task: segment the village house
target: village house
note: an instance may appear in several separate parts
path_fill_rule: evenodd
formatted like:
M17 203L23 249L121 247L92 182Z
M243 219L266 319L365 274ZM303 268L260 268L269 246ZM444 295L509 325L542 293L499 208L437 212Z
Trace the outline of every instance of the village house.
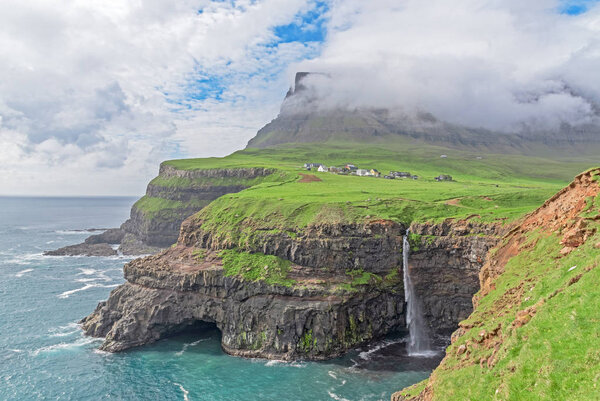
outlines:
M365 169L357 169L356 171L356 175L361 176L367 176L371 175L370 171Z
M352 164L346 164L344 168L350 171L355 171L359 169L354 165Z
M305 163L304 166L305 169L310 171L311 170L316 168L317 170L322 164L320 163Z
M390 173L389 175L393 176L396 178L409 178L411 177L411 173L410 172L406 172L390 171Z
M439 182L442 181L453 181L452 177L450 175L446 175L442 174L437 177L435 177L435 180Z
M321 165L318 167L318 171L321 172L327 172L329 171L328 168L323 165Z
M370 172L371 175L376 177L380 177L381 173L377 170L375 169L371 169Z
M339 174L343 172L343 169L338 167L332 166L330 167L329 168L329 172L337 174Z
M386 175L385 174L384 179L395 179L395 176L391 175Z

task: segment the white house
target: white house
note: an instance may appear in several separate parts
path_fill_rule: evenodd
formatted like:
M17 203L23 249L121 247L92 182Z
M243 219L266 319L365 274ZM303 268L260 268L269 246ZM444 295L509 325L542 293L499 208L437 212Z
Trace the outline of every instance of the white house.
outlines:
M371 172L369 170L363 169L357 169L356 172L357 175L360 176L367 176L371 175Z
M318 168L318 172L328 172L328 168L322 165L321 164Z

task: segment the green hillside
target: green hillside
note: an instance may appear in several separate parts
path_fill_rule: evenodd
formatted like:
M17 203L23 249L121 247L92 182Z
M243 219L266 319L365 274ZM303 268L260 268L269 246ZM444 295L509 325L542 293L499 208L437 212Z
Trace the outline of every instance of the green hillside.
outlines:
M258 167L276 168L277 173L241 192L224 196L208 205L198 216L215 229L226 230L244 219L253 219L258 227L301 228L313 222L348 222L384 218L406 223L473 216L486 221L502 219L507 221L512 220L537 207L572 178L577 172L589 167L586 163L512 155L501 155L464 152L422 144L408 144L400 149L385 149L380 147L351 144L342 145L305 144L280 146L264 149L247 149L223 158L172 160L165 163L182 170ZM305 162L322 163L328 166L341 166L351 162L360 168L375 168L385 174L391 171L406 171L419 176L419 180L403 179L388 180L381 178L340 175L324 172L307 171L302 167ZM440 174L450 174L453 178L453 182L437 182L433 179ZM311 174L319 181L303 182L301 174ZM188 184L173 179L172 185Z
M593 180L573 185L524 222L522 229L509 236L490 256L496 263L483 268L483 277L490 276L490 280L475 297L478 301L475 310L469 318L461 323L454 342L447 350L447 356L429 380L397 394L395 399L403 399L436 400L600 400L600 336L598 330L600 319L600 271L597 267L600 263L600 192L598 188L600 169L591 173Z

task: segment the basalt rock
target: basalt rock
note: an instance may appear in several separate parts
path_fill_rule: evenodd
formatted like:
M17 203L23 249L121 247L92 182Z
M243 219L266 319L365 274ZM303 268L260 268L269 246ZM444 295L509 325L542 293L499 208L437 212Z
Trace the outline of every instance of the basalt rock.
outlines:
M194 170L181 170L163 162L160 167L159 176L149 184L144 198L171 202L170 206L151 213L140 206L138 201L132 206L129 219L118 228L107 230L103 233L90 236L81 244L54 251L47 251L48 255L57 254L74 256L78 255L107 256L109 251L103 253L99 251L100 247L92 248L84 245L103 244L120 244L119 252L126 255L141 255L155 253L176 243L181 223L187 218L200 210L214 200L226 194L239 192L253 185L254 180L259 180L275 173L275 169L261 168L237 168ZM183 185L164 183L170 179L183 180Z
M159 254L130 262L124 269L127 283L113 291L107 301L100 304L96 311L82 321L86 334L105 338L102 349L113 352L153 342L185 329L199 321L213 323L221 330L223 350L233 355L284 359L304 358L323 359L339 355L356 346L405 328L404 295L402 280L402 238L406 228L400 224L382 220L353 224L315 225L293 235L272 231L260 233L241 250L279 256L294 263L288 277L296 282L292 286L274 285L226 275L218 252L232 245L202 227L202 222L193 217L183 223L178 245ZM409 266L433 333L446 334L456 328L459 320L471 311L471 296L477 291L477 274L489 246L497 241L494 227L481 225L475 233L457 228L469 223L460 222L455 228L444 226L412 225L415 232L436 232L439 236L411 236L413 243L419 242L421 248L412 252ZM351 270L379 276L362 285L352 285ZM196 253L200 248L204 256L199 261Z
M120 244L122 241L126 233L123 229L109 229L104 232L100 234L89 236L84 242L87 244Z
M210 252L203 262L196 261L188 248L180 246L157 255L133 261L125 266L125 276L128 282L113 291L107 302L100 303L94 313L82 321L86 334L106 338L100 349L114 352L153 342L177 332L200 321L215 323L221 332L223 349L233 355L282 359L306 358L322 359L336 356L355 346L404 327L402 292L375 286L368 286L358 291L340 291L328 285L315 284L297 277L297 284L291 287L268 285L263 282L248 282L236 277L225 277L220 258ZM332 283L337 279L330 277Z
M48 251L44 252L44 256L113 256L117 255L117 251L110 246L111 245L105 243L93 244L81 243L83 244L78 244L64 247L53 251Z
M412 280L418 297L422 301L424 317L433 333L448 336L457 328L458 323L469 315L473 308L472 297L479 289L479 272L485 262L488 252L511 227L507 226L466 221L453 221L449 220L439 224L414 224L410 226L412 248L409 259L409 267Z

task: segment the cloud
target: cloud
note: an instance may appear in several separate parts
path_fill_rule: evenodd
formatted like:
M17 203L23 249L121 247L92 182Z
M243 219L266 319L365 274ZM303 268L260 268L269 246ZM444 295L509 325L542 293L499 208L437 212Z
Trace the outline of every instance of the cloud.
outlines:
M565 3L551 0L518 1L514 0L459 0L451 2L440 0L421 1L417 0L369 0L335 1L330 11L328 37L320 56L291 67L296 70L328 72L333 78L309 77L306 83L320 99L323 107L398 107L406 111L425 110L446 121L498 130L513 131L528 127L539 129L553 129L563 122L581 124L597 121L600 98L600 8L597 3L587 2L587 12L577 15L562 13Z
M275 113L282 94L263 96L275 81L285 93L285 72L289 63L314 55L318 45L312 42L283 41L276 33L276 28L302 22L301 16L323 6L321 2L310 0L239 0L233 1L185 0L181 1L147 0L128 2L117 0L65 0L60 6L44 0L20 1L8 0L0 3L0 76L0 189L0 193L12 194L129 194L142 192L148 179L157 172L159 161L172 157L195 156L201 153L224 155L243 146L246 140ZM131 181L123 186L123 176ZM226 134L234 132L237 140Z
M525 126L554 127L561 122L583 123L593 121L600 108L600 8L596 1L523 0L429 0L213 0L143 0L126 2L119 0L64 0L60 7L46 0L5 0L0 3L0 194L139 194L158 169L158 161L178 157L222 156L243 147L259 128L276 116L282 99L296 71L321 71L331 73L335 80L313 77L308 81L327 107L395 107L409 111L426 110L442 119L468 125L507 130L521 129Z

